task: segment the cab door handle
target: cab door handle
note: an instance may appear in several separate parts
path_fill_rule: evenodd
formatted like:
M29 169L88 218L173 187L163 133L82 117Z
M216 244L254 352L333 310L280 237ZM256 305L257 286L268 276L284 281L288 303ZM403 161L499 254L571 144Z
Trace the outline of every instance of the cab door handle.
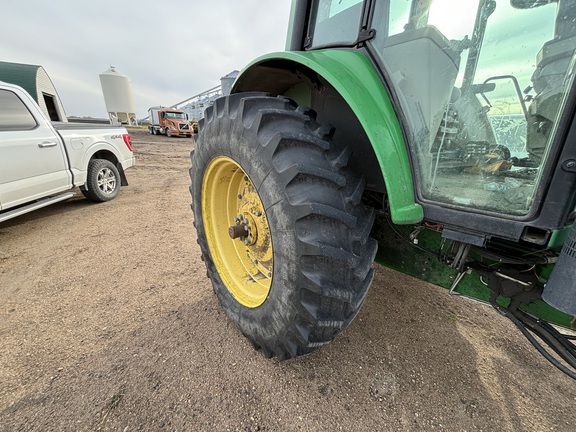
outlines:
M48 148L57 146L57 142L45 141L43 142L38 144L38 147L43 148Z

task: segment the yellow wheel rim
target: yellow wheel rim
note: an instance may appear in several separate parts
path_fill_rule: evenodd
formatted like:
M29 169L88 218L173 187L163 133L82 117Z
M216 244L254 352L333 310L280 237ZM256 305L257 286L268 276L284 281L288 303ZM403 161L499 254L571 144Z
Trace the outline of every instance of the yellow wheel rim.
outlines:
M216 269L226 287L240 304L250 308L258 307L266 300L271 287L273 268L273 250L270 230L262 202L250 178L235 161L227 157L218 157L211 161L205 172L202 187L202 213L207 242Z

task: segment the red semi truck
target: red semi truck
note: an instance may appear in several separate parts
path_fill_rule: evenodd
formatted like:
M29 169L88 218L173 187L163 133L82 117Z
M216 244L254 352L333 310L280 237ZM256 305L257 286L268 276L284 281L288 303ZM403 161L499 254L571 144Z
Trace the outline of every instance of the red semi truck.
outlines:
M150 134L163 134L169 137L172 136L181 136L190 137L194 135L188 119L188 115L181 110L177 109L162 107L151 107L149 110L149 118L150 124L148 127Z

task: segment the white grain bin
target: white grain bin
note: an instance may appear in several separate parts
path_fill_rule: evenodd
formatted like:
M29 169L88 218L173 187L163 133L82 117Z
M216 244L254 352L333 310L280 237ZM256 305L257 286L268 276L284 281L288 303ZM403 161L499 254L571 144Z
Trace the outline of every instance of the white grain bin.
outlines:
M108 70L99 75L100 80L105 102L111 124L120 124L136 125L136 117L130 79L111 66Z

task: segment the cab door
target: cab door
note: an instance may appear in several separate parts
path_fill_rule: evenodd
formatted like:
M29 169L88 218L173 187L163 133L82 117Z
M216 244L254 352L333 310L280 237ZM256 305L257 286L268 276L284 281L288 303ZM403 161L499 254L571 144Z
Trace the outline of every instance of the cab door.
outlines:
M43 119L34 117L22 99L25 95L20 96L14 91L0 88L0 209L3 210L69 189L71 184L70 174L67 165L65 151L59 138Z

